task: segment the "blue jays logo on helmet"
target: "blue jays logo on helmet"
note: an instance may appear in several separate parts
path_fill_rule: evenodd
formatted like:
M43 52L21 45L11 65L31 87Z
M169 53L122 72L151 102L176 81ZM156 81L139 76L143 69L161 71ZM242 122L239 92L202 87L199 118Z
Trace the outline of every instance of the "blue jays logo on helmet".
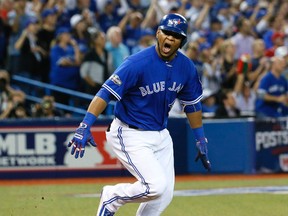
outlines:
M175 27L180 24L181 24L181 20L179 19L173 19L171 20L172 19L168 20L167 26L173 27L171 26Z
M159 27L159 29L163 30L170 31L174 32L183 36L183 37L180 48L181 47L187 42L187 32L188 26L186 18L179 14L175 13L171 13L164 16L160 22Z

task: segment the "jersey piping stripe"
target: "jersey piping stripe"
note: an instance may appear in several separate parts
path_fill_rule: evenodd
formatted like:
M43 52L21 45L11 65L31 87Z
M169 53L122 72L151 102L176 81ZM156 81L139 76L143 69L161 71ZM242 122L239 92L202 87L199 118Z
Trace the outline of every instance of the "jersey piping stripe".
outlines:
M197 103L200 102L203 97L203 95L200 96L196 99L192 101L186 101L180 100L180 103L184 105L192 105Z
M103 87L108 90L112 95L113 93L113 95L119 102L121 99L121 97L112 89L106 84L103 84Z
M131 200L139 198L147 195L148 194L150 189L144 178L136 167L133 163L128 153L125 149L125 147L122 136L122 127L119 127L117 136L119 140L121 147L123 153L125 154L129 164L131 165L134 170L138 175L141 179L142 183L146 186L146 191L142 193L138 194L135 195L130 197L128 196L123 197L119 196L116 196L107 201L105 201L103 202L103 206L107 206L106 205L111 203L118 199L125 200Z

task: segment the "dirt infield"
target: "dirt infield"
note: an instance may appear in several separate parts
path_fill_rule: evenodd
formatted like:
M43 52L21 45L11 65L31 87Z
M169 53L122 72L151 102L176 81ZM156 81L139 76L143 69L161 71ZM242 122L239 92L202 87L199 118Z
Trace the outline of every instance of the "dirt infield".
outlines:
M106 178L101 177L97 178L86 178L52 179L44 179L22 180L0 180L0 186L26 185L38 185L61 184L87 184L104 183L102 184L108 183L129 182L133 182L135 179L131 177L104 177ZM244 180L263 179L288 178L288 173L283 173L279 174L261 174L245 175L241 174L233 175L229 174L217 175L190 175L176 176L176 181L180 182L187 181L221 181L230 180L228 181L235 180Z

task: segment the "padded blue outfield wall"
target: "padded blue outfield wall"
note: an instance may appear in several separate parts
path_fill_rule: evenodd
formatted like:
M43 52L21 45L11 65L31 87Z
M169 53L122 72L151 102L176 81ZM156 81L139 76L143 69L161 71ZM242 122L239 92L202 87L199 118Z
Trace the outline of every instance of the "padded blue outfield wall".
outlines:
M0 123L0 179L29 178L48 178L81 177L128 176L130 175L122 166L115 157L107 144L106 146L105 131L112 119L108 118L106 119L99 119L96 124L92 127L92 133L98 145L96 149L92 147L87 147L84 158L76 160L70 154L70 149L67 148L67 142L73 137L73 132L78 125L81 119L66 119L44 120L35 119L23 120L2 120ZM218 120L204 120L205 133L209 140L209 155L212 165L212 174L233 173L239 173L252 174L256 172L288 172L288 146L287 119L275 120L266 120L256 121L253 119L228 119ZM174 141L175 169L177 174L206 173L200 162L195 163L196 150L193 134L186 119L184 118L169 118L168 128Z
M204 125L206 136L208 139L208 152L209 158L213 167L213 172L220 173L244 173L249 174L255 172L255 148L254 133L255 135L254 121L251 119L238 119L230 120L225 119L221 120L206 121ZM188 172L194 172L201 172L202 166L201 168L200 163L195 166L193 164L193 157L189 162ZM189 136L188 140L192 140ZM190 136L191 133L187 134ZM188 146L192 146L191 144Z

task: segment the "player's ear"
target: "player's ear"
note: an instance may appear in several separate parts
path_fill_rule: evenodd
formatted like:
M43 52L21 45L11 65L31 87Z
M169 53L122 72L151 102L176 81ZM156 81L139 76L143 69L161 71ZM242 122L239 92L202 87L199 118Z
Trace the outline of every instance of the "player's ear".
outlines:
M156 33L156 39L158 39L158 37L160 30L158 29Z

